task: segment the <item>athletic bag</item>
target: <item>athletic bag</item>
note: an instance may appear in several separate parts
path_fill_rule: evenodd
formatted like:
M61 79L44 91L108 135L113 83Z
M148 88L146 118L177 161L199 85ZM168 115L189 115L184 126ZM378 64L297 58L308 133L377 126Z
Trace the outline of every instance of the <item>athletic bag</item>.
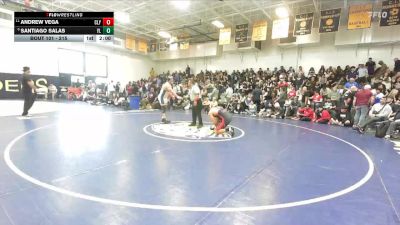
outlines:
M383 138L385 136L388 129L390 125L391 121L385 121L377 123L376 128L375 136L379 138Z

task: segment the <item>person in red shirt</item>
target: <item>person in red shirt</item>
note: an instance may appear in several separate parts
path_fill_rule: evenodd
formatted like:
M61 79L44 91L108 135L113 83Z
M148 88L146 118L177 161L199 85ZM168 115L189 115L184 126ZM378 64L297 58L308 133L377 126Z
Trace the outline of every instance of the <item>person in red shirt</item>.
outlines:
M315 121L315 122L323 124L328 124L330 122L331 118L331 116L328 110L326 109L319 109L319 113L316 120Z
M313 107L314 111L318 108L322 106L323 99L322 95L320 95L319 91L315 91L313 96L312 97Z
M131 82L129 82L126 86L126 90L128 95L132 95L133 92L133 88Z
M307 104L306 107L302 108L300 108L298 112L298 116L301 121L313 121L315 117L315 115L314 110L309 106L311 105Z
M296 97L296 91L294 87L292 87L288 94L288 97L291 98L292 98Z
M288 87L288 83L285 81L285 77L282 73L279 77L278 88L286 88Z
M369 106L372 101L372 97L373 95L371 91L370 92L371 87L370 85L366 85L365 84L364 89L359 89L355 95L353 102L354 101L353 105L355 106L355 110L356 112L354 118L353 129L357 129L364 121L366 118L369 108Z

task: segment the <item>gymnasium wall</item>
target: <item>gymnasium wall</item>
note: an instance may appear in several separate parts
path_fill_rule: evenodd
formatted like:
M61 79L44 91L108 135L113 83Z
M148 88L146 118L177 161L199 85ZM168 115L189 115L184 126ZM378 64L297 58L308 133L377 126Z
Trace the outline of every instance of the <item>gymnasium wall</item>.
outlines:
M0 26L0 73L20 73L23 66L30 66L32 74L36 74L54 76L58 76L59 72L58 67L58 48L68 49L72 49L80 51L102 55L106 55L108 58L108 79L111 80L121 81L123 84L129 81L137 80L147 76L152 67L156 67L154 62L146 56L130 53L124 50L117 49L117 48L97 46L93 44L73 43L14 43L13 36L13 32L12 28Z
M237 52L233 53L223 53L219 56L162 61L157 61L157 72L168 71L183 70L188 63L192 69L192 72L197 73L201 70L209 69L214 70L227 69L229 72L235 69L255 68L258 70L259 67L273 69L274 67L282 65L286 67L293 66L303 66L307 72L310 67L317 69L322 65L329 66L344 65L356 65L360 63L365 63L370 56L377 62L382 59L391 69L394 64L393 59L396 57L400 58L400 46L399 42L395 43L363 45L349 45L335 46L335 38L334 34L323 34L320 39L320 43L305 46L283 47L278 47L276 42L264 42L262 46L262 50L257 53L253 52L249 52L241 53Z
M400 57L399 33L390 31L400 31L400 26L389 27L385 30L377 27L376 31L380 37L392 36L391 42L370 44L335 45L335 36L340 38L342 43L348 41L357 43L357 36L352 37L344 32L347 28L341 28L344 33L328 34L321 34L318 43L292 46L278 46L278 40L269 40L262 43L262 50L258 52L223 52L221 47L217 50L209 46L214 43L207 43L202 46L191 46L190 55L196 58L188 58L168 60L155 60L152 56L139 55L116 47L104 47L93 44L73 43L14 43L12 25L4 26L0 22L0 73L20 73L23 66L30 66L33 74L55 76L59 74L58 60L59 48L69 49L102 55L106 55L108 59L108 80L120 81L124 84L129 81L147 77L151 68L154 67L158 73L166 71L184 70L187 64L192 68L192 72L197 73L204 69L214 70L227 69L230 73L233 69L258 68L274 67L282 65L286 67L302 65L306 71L313 65L317 70L321 65L355 65L365 62L368 57L373 57L375 61L384 60L391 68L393 64L393 58ZM164 52L161 59L165 59L174 56L185 57L185 54L179 54L175 52ZM369 29L350 31L350 34L367 33ZM204 48L213 49L212 53L204 50ZM207 54L207 57L200 57ZM208 56L213 54L218 56Z

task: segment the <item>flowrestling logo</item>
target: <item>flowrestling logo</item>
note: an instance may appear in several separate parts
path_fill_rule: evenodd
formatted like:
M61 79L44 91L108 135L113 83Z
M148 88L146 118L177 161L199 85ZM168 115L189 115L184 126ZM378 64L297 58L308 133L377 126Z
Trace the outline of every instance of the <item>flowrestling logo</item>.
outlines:
M211 128L211 124L205 124L202 128L198 128L195 126L189 126L190 122L182 121L177 122L172 122L168 124L158 123L151 124L147 126L143 129L146 134L157 137L169 140L185 141L194 142L214 142L235 140L244 136L244 131L236 127L232 126L234 130L234 134L233 136L228 132L223 133L225 134L216 135Z

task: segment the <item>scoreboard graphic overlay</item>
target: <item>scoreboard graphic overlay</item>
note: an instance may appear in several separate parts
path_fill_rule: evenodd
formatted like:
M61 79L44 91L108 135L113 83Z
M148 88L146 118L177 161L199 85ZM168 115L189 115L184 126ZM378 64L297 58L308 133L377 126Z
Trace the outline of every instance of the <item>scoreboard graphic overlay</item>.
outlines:
M113 42L114 38L114 12L15 12L14 17L14 41L17 42Z

